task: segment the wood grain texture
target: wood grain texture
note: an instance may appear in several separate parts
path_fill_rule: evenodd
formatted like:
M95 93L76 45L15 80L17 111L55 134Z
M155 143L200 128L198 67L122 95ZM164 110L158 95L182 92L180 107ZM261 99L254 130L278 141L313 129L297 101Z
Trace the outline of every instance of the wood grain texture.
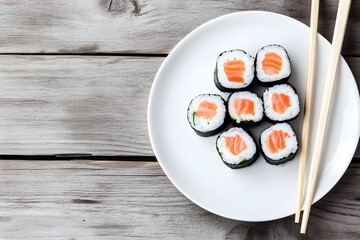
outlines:
M281 1L277 0L263 1L254 0L240 1L235 0L225 1L200 0L192 1L146 0L85 0L79 1L63 0L59 1L45 0L20 1L0 0L0 28L3 32L0 36L0 53L98 53L168 53L174 45L193 29L209 20L222 15L235 12L249 10L265 10L284 14L299 20L305 24L309 24L310 14L310 1L300 0L293 0ZM360 14L360 1L353 1L342 54L349 55L360 55L360 49L357 45L360 41ZM320 4L319 32L328 39L332 39L337 5L337 0L323 0Z
M164 58L131 57L55 56L0 56L0 78L1 82L0 95L0 154L32 155L49 154L87 154L111 156L153 156L153 154L147 133L146 110L151 85L156 72ZM360 58L347 58L356 78L360 80ZM360 157L359 150L355 157ZM141 66L141 71L137 70Z
M69 154L120 155L153 155L147 132L146 112L149 92L152 81L163 58L119 57L99 57L13 56L0 56L0 77L1 81L0 96L0 154L34 155L49 154ZM137 70L141 65L141 71Z
M307 235L299 236L299 225L293 224L293 216L275 221L254 223L229 220L210 213L193 204L180 193L169 181L156 162L98 161L24 161L2 160L0 164L0 227L1 237L6 239L19 238L70 239L74 238L87 239L239 239L349 239L359 239L360 235L359 223L360 191L357 185L360 180L360 164L352 164L338 185L314 206Z

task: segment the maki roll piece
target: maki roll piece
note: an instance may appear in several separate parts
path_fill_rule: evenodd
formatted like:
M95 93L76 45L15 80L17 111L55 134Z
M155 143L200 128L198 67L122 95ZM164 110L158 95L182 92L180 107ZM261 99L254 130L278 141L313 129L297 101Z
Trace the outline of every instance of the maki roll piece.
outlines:
M286 123L278 123L266 129L261 133L260 138L261 151L263 156L268 163L273 165L277 165L282 164L294 158L297 152L298 148L298 141L295 133L293 129L290 124Z
M264 111L267 118L272 122L280 122L289 121L295 119L299 115L300 111L300 107L299 98L295 90L291 85L287 84L282 84L280 85L276 85L266 90L263 95Z
M263 117L263 104L261 99L254 93L246 91L236 92L231 94L228 99L228 113L232 122L236 126L246 127L247 126L253 126L259 124Z
M291 66L290 59L286 50L280 45L275 44L271 45L265 46L258 51L256 56L255 63L256 77L260 85L267 87L271 86L275 84L279 84L287 82L290 77L291 73Z
M201 94L194 98L190 103L187 112L187 118L190 125L197 134L201 136L206 137L214 135L220 132L225 129L227 117L226 110L226 104L224 100L220 95L212 94Z
M254 163L259 156L259 150L252 136L242 128L238 128L234 127L224 132L217 138L216 143L217 151L222 160L224 164L230 168L234 169L241 168L249 166Z
M214 81L216 86L220 91L227 92L234 92L243 89L247 87L252 83L254 76L254 58L250 55L244 51L239 49L225 51L218 56L215 69L214 76Z

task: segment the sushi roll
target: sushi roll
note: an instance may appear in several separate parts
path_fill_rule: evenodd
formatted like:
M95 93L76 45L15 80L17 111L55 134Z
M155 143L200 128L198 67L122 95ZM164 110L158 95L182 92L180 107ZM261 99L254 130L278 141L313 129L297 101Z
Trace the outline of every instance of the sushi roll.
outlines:
M255 62L256 78L260 85L267 87L271 86L275 84L279 84L287 82L290 77L291 73L291 66L290 59L287 52L283 46L276 44L272 44L274 45L269 45L265 46L258 51L256 57Z
M293 129L290 124L286 123L278 123L266 129L261 133L260 138L261 151L263 156L268 163L273 165L277 165L282 164L294 158L297 152L298 148L298 143L296 135Z
M217 138L216 143L217 151L222 160L224 164L230 168L234 169L241 168L249 166L254 163L259 156L259 150L255 142L253 137L247 132L241 128L234 127L224 132Z
M231 94L228 99L227 105L228 109L228 113L232 122L236 126L240 126L244 127L249 126L253 126L259 124L263 117L263 104L261 99L254 93L246 91L236 92Z
M239 49L225 51L220 54L217 59L214 75L214 81L216 86L220 91L227 92L234 92L248 87L252 83L254 76L254 58L250 55L244 51Z
M264 111L267 118L272 122L280 122L289 121L295 119L299 115L300 111L300 107L299 98L295 90L291 85L287 84L282 84L280 85L276 85L265 90L263 95Z
M194 98L190 103L188 107L187 114L187 118L190 125L195 132L199 135L205 137L211 136L223 131L227 123L226 104L224 100L220 95L214 94L201 94Z

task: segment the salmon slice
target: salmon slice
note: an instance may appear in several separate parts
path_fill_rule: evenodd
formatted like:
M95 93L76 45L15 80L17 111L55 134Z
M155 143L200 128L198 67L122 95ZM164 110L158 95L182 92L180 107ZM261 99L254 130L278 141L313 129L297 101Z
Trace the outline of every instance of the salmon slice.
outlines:
M262 68L265 73L270 75L273 74L277 74L281 71L282 67L282 59L277 53L273 52L268 52L270 53L266 53L265 56L264 60L262 62Z
M197 116L202 117L206 119L212 119L216 114L217 106L216 104L205 100L206 101L201 102L198 109L195 113Z
M229 137L225 137L225 142L227 149L228 147L230 151L233 155L237 155L243 151L247 149L247 145L243 139L242 139L240 135L235 135L237 136Z
M241 60L230 60L224 63L224 70L227 77L230 82L240 82L240 83L244 82L243 74L245 70L245 65L243 61Z
M290 98L288 95L281 93L274 93L272 96L272 107L275 112L282 114L291 106L290 102Z
M238 98L234 101L236 113L240 116L242 114L248 114L255 115L254 105L254 101L248 99Z
M286 145L286 143L285 141L287 137L290 137L288 133L281 130L275 130L268 136L267 143L268 147L272 153L276 153L280 150L281 150L285 149Z

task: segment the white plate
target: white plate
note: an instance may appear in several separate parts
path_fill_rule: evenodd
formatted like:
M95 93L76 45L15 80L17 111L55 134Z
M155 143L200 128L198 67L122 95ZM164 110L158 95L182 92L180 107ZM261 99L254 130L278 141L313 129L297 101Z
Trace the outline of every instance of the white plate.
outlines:
M249 221L263 221L277 219L293 214L295 211L299 154L291 162L278 166L268 165L261 156L252 166L243 169L233 170L225 166L217 154L215 146L215 137L203 138L196 135L188 124L186 116L188 104L192 98L201 93L217 93L225 97L229 94L221 93L213 84L213 73L217 56L224 50L240 48L253 55L264 45L275 43L281 44L287 49L292 62L292 76L289 82L297 88L301 102L301 115L291 123L300 138L303 114L309 28L297 20L275 13L256 11L250 11L226 15L207 22L186 36L171 52L161 66L156 76L151 90L148 108L148 125L150 138L154 152L163 170L174 185L189 199L206 210L227 218ZM346 62L342 57L339 64L338 79L334 89L332 109L328 123L328 132L324 148L319 183L315 196L314 203L325 195L338 181L344 173L352 159L359 137L359 95L355 80ZM316 84L315 89L313 122L317 122L330 52L330 43L319 35L318 42L318 54L315 80ZM263 124L252 130L257 139L260 133L267 125ZM310 146L314 143L316 124L312 125Z

